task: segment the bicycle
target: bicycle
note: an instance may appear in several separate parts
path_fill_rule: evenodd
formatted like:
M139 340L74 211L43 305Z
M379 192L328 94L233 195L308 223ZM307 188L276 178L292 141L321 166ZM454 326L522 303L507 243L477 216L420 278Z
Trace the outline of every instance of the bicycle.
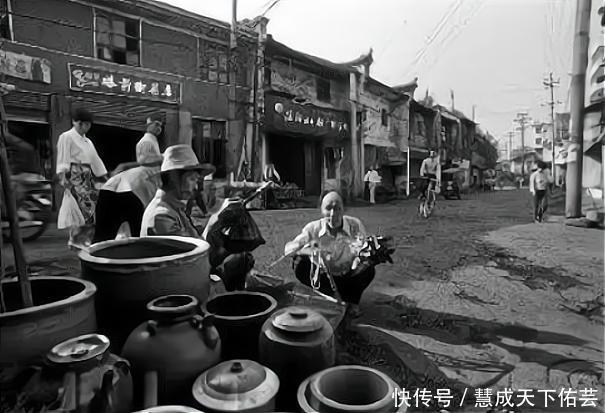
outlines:
M434 209L436 202L436 195L435 184L438 182L437 179L429 178L429 183L428 187L426 191L426 196L424 196L419 206L419 215L424 218L428 219Z

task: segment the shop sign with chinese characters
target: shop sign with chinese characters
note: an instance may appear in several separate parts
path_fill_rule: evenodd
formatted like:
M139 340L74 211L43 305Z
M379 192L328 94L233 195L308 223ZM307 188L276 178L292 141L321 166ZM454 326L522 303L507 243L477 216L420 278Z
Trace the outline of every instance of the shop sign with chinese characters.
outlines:
M268 108L265 114L267 126L271 129L305 135L341 139L348 138L350 135L348 117L346 112L316 107L317 106L300 104L284 98L270 95L265 97L265 107Z
M68 66L70 81L69 87L72 90L110 95L115 95L161 101L172 103L180 103L181 95L181 84L177 82L169 82L153 78L153 75L149 75L141 76L128 74L109 69L97 68L70 63Z

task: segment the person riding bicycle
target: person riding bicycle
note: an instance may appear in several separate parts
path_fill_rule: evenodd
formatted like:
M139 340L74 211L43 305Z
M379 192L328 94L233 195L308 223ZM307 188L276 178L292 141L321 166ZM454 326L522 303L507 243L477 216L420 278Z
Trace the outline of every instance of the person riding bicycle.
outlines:
M420 170L420 176L425 178L421 192L420 199L424 199L428 195L427 191L429 187L431 181L429 180L433 179L437 180L437 174L439 166L439 160L436 152L431 150L429 153L429 157L423 160Z

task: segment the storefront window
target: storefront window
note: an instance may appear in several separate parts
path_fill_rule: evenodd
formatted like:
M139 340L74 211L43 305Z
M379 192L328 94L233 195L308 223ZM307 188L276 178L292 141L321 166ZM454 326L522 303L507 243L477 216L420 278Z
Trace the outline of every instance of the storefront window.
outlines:
M316 85L317 99L324 102L330 102L331 98L330 81L322 78L317 77L319 78L316 78Z
M214 121L195 119L193 121L193 137L192 146L200 162L205 163L210 163L214 165L216 169L215 178L224 178L226 175L225 149L226 143L226 124L222 121Z
M140 62L139 58L140 54L139 45L140 37L138 21L108 14L96 12L96 36L97 58L120 64L125 64L135 66L139 66Z
M222 46L207 42L202 42L200 46L200 75L202 79L212 82L229 83L229 64L228 62L229 56L227 48Z

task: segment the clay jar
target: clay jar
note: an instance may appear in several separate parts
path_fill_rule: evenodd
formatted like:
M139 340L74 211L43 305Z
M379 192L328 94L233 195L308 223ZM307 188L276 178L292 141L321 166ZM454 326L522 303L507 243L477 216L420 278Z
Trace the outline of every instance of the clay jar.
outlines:
M98 290L95 303L99 330L110 338L114 351L120 352L125 341L131 331L147 319L146 304L157 297L173 294L186 294L194 296L202 303L208 298L210 286L209 244L202 240L188 237L164 236L148 237L106 241L92 245L88 251L81 251L78 256L81 262L83 278L93 282Z
M273 371L251 360L238 359L224 362L203 373L195 382L192 389L193 395L204 411L217 413L236 412L251 413L256 412L263 413L273 411L275 404L275 397L279 388L279 379Z
M203 311L214 316L215 323L222 341L222 360L228 360L240 358L258 361L258 340L262 325L267 319L277 306L277 301L267 294L255 292L239 291L220 294L210 299L203 307Z
M46 365L35 374L21 392L21 396L25 395L26 405L32 404L31 408L35 410L43 406L47 409L58 411L108 413L126 413L131 411L133 387L129 364L123 359L108 352L110 342L105 336L94 334L80 336L63 342L51 349L47 356ZM39 403L38 408L33 406Z
M153 407L159 404L176 405L191 400L190 390L193 383L200 373L219 362L221 347L219 335L212 323L212 317L202 317L197 314L198 302L195 297L186 295L170 295L157 298L148 303L147 307L152 316L152 320L142 323L129 336L124 346L123 356L131 362L135 381L135 404L144 408Z
M393 401L393 395L397 386L395 382L384 374L374 369L363 366L348 365L334 367L317 373L304 381L299 387L297 396L299 405L301 410L307 412L311 411L321 413L359 412L368 413L405 413L407 408L404 402L399 408Z
M311 375L317 372L333 366L335 362L334 331L328 321L320 314L307 307L293 306L276 311L263 325L259 339L260 362L274 371L280 378L281 386L277 401L277 407L284 409L294 409L296 405L296 394L299 384Z

